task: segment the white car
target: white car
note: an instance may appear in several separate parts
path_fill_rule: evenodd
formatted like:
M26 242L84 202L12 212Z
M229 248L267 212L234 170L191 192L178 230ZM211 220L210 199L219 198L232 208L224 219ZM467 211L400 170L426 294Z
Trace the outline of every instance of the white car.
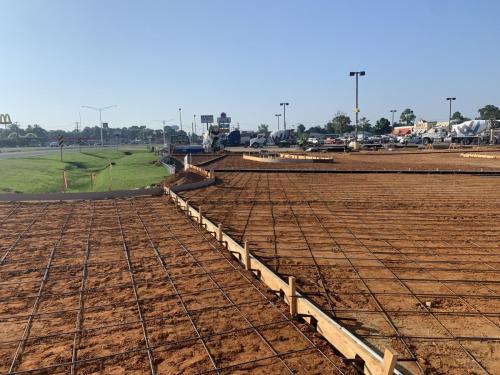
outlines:
M307 139L307 143L316 145L319 144L319 139L315 137L311 137Z

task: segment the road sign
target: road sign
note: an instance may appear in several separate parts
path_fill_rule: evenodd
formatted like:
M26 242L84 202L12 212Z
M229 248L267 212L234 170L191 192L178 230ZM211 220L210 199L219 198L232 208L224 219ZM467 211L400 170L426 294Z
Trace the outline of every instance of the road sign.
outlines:
M201 123L213 123L214 121L214 116L212 115L201 115Z
M62 147L64 144L64 137L63 135L59 135L58 140L59 147Z

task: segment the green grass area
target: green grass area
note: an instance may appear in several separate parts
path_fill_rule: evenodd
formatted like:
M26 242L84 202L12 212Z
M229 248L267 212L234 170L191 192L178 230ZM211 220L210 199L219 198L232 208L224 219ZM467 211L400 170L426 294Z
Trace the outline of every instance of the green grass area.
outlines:
M118 149L101 149L75 151L64 151L64 159L61 163L59 153L52 153L41 156L0 160L0 193L17 192L21 193L48 192L58 192L63 190L63 171L66 172L68 183L68 192L78 192L91 191L91 174L95 172L95 180L93 186L93 191L101 191L139 188L160 182L166 176L167 172L163 166L154 164L158 157L151 153L144 150L132 149L128 150Z

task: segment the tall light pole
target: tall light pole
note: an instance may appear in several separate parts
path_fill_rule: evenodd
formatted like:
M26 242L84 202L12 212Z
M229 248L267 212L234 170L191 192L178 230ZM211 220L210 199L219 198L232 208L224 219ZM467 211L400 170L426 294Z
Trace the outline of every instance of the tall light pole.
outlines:
M103 107L83 106L82 107L82 108L86 108L94 110L99 112L100 128L100 134L101 142L101 146L104 146L103 135L103 130L102 115L102 111L112 108L117 107L117 105L110 105L112 106Z
M289 104L288 102L283 102L279 104L281 105L279 106L283 106L283 116L284 118L283 123L284 129L286 132L286 106L290 105Z
M392 114L392 119L391 126L394 127L394 116L397 111L398 110L390 110L390 111Z
M275 115L277 118L277 129L279 130L280 127L279 124L281 114L275 114Z
M365 71L356 71L354 72L350 72L349 76L355 76L356 78L356 94L355 121L355 142L359 141L358 140L358 117L360 110L359 111L358 98L358 76L365 76Z
M193 137L196 137L197 129L196 118L196 114L193 115L194 129L194 133ZM195 141L192 142L195 143Z
M180 128L181 132L183 130L182 127L182 116L181 112L182 110L181 108L177 109L179 110L179 120Z
M456 100L456 97L447 97L446 100L449 101L449 124L448 129L451 129L451 125L452 109L452 101Z

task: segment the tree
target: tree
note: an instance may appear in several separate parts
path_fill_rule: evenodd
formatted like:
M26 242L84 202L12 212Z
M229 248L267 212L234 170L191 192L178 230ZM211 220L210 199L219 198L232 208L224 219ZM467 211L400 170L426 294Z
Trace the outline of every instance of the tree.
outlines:
M388 119L381 117L376 123L373 129L374 133L374 134L381 135L390 133L392 129L390 121Z
M317 125L317 126L310 127L307 131L308 134L315 133L322 134L326 132L325 128L324 128L321 126Z
M451 118L451 124L459 124L465 121L468 121L469 119L465 117L458 111L454 112Z
M350 118L346 113L338 111L332 121L327 124L326 126L328 133L342 134L353 130L353 126L350 126L351 122Z
M303 134L305 131L305 126L302 124L298 124L297 127L297 132L299 136Z
M365 117L361 117L363 118L359 119L359 127L361 131L366 132L371 132L372 128L372 127L369 120Z
M269 131L269 125L265 124L260 124L258 127L258 133L261 133L266 135L267 136L268 136L270 132Z
M479 109L478 111L480 115L479 119L488 120L500 120L500 109L494 105L487 105L484 107Z
M401 113L400 118L401 123L403 123L408 126L413 125L416 118L414 111L408 108Z

